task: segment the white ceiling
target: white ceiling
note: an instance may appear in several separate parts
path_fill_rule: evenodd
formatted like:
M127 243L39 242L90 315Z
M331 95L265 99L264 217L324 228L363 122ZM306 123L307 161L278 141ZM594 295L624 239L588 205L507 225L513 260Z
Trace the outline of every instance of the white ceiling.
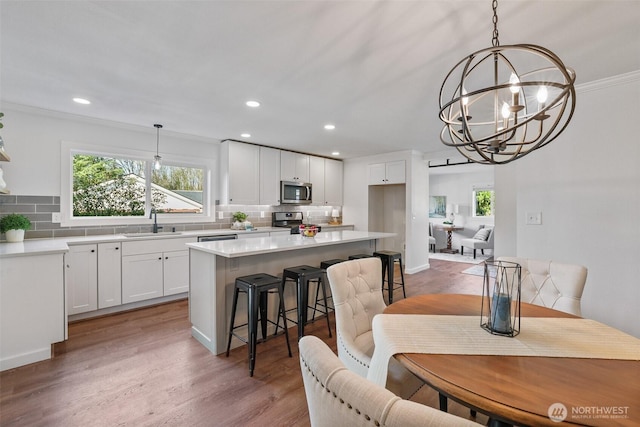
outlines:
M218 139L230 138L322 155L338 150L344 158L409 149L440 152L444 147L439 141L438 92L447 71L466 55L491 45L492 27L491 0L353 1L20 1L0 0L1 47L0 101L8 102L149 127L150 136L155 134L154 123L164 124L164 130ZM498 7L500 44L533 43L550 48L575 70L579 84L640 69L640 0L502 0ZM81 106L70 101L75 96L92 100L91 106ZM258 99L263 106L252 110L243 104L248 99ZM335 131L323 130L324 123L335 123ZM252 138L241 138L242 131L252 133Z

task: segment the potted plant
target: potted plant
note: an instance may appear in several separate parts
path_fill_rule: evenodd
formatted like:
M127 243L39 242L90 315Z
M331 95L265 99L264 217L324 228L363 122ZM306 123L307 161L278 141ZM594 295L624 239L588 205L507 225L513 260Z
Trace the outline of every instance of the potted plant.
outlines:
M244 229L245 227L244 223L249 215L239 211L238 212L234 212L232 215L233 222L232 227L232 229Z
M0 218L0 232L5 233L8 242L22 242L24 238L24 231L31 228L31 222L26 216L19 214L10 214Z

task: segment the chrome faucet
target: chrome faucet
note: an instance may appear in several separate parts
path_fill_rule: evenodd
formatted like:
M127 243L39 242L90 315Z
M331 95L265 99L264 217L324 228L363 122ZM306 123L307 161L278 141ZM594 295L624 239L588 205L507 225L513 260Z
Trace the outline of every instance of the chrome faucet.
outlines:
M153 233L158 233L158 230L164 228L161 226L159 227L157 223L157 211L156 209L152 207L149 217L149 219L154 219L153 229Z

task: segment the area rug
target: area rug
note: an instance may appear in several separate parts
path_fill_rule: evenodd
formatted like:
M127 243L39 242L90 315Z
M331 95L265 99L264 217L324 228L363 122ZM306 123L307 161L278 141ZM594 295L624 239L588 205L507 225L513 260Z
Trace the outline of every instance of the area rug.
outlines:
M429 253L429 258L434 259L455 262L459 262L473 264L479 264L488 259L491 258L491 255L483 255L478 252L475 260L473 257L472 251L469 255L454 254L442 253L438 252L436 253Z
M479 264L471 267L467 269L462 271L462 273L467 274L479 276L484 276L484 266L483 264ZM490 273L490 277L495 277L495 272L496 268L495 266L491 266L489 267Z

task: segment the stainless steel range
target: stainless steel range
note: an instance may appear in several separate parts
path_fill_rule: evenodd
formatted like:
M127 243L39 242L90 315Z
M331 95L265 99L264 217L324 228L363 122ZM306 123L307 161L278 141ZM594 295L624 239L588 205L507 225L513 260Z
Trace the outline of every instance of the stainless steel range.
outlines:
M272 212L272 227L282 227L289 228L292 234L300 234L299 226L303 224L303 216L302 212ZM317 226L316 227L319 233L321 231L321 227Z

